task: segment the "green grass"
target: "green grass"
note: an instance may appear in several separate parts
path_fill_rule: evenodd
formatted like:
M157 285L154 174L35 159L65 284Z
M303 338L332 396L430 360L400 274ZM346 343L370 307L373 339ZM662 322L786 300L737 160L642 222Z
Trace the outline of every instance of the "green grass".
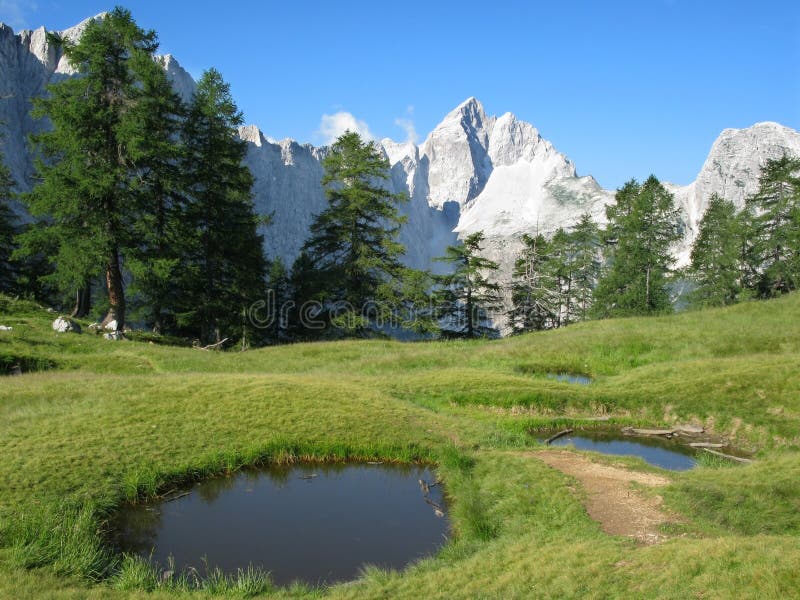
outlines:
M0 378L0 598L248 597L579 597L786 597L797 593L800 555L800 294L776 300L666 317L595 322L500 341L403 343L381 340L292 345L245 352L209 352L165 345L143 334L135 341L109 342L93 334L55 334L49 326L55 316L30 303L0 297L0 324L14 326L12 332L0 332L0 374L18 363L26 374ZM359 581L322 590L299 586L275 588L264 574L250 569L233 578L211 570L202 577L162 577L157 568L138 558L117 556L105 545L107 519L117 505L158 495L176 485L258 464L304 460L378 460L435 463L450 495L454 538L439 554L400 573L368 567ZM638 548L630 540L607 536L589 517L561 474L521 451L537 447L528 431L569 426L667 425L698 420L756 456L756 464L740 467L707 458L692 472L668 475L674 482L662 491L667 507L682 516L681 535L655 547ZM551 372L583 373L595 379L589 386L548 380ZM588 420L600 414L612 417L606 424Z

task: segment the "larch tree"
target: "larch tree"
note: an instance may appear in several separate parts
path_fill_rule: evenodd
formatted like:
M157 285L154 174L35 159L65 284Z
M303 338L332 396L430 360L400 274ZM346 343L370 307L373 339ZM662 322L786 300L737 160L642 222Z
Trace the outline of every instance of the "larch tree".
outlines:
M175 329L174 309L180 290L175 284L182 248L186 242L187 232L184 221L186 179L181 171L182 147L179 136L185 109L165 71L162 58L154 60L142 55L133 58L138 61L137 70L141 75L141 85L135 92L135 101L124 122L131 140L129 151L138 172L132 186L133 198L137 205L138 219L130 225L133 232L132 249L126 265L132 276L131 292L138 309L139 316L158 334Z
M746 208L749 225L749 264L754 276L753 284L759 297L767 298L797 289L800 284L800 158L785 155L778 159L768 160L762 172L758 192L746 200Z
M501 291L499 284L490 280L489 275L499 269L499 264L482 256L484 236L483 232L476 232L466 237L461 244L448 246L445 255L437 260L450 265L452 269L450 273L433 276L438 288L433 295L441 333L445 337L461 337L465 338L488 337L496 334L496 330L490 323L491 314L502 309Z
M666 282L673 260L670 250L671 244L679 239L678 222L678 211L674 208L673 197L653 175L641 184L632 179L616 192L616 202L605 209L609 224L605 232L608 255L608 264L601 276L594 294L593 314L599 317L642 315L660 313L672 309Z
M115 321L117 330L123 330L126 320L126 298L122 264L135 242L132 225L141 217L135 191L139 170L132 152L139 130L131 124L139 105L145 70L149 69L158 45L155 32L139 29L129 11L118 7L103 17L88 23L80 39L75 43L51 35L50 42L59 45L78 76L62 80L49 86L47 95L34 101L34 117L49 119L52 128L32 138L37 155L37 183L32 191L23 197L32 215L38 219L37 225L21 236L28 252L46 251L55 269L51 279L62 290L85 289L93 278L102 274L108 294L109 310L105 322Z
M571 265L571 278L572 310L568 320L572 322L586 320L590 315L593 302L594 291L600 275L601 263L601 253L600 232L598 227L589 214L583 214L577 223L568 234L568 243Z
M734 204L714 193L699 225L699 231L691 252L690 277L697 286L691 293L690 300L694 306L722 306L732 304L740 300L743 292L742 251L744 231L742 221L737 214Z
M247 146L238 136L238 127L242 122L242 116L231 96L229 86L218 71L211 69L202 75L188 109L181 133L183 147L181 167L187 182L185 204L181 213L183 236L177 279L181 290L176 316L179 326L205 343L222 341L223 337L243 337L248 327L246 315L250 305L264 298L266 291L267 263L263 251L263 238L258 229L264 222L257 217L252 200L253 176L244 162Z
M365 142L357 133L348 131L338 138L323 161L324 175L322 181L328 202L327 208L315 218L303 251L313 266L318 285L314 295L325 307L326 319L339 329L360 335L368 332L375 317L387 316L397 306L396 283L404 278L405 269L401 261L406 249L398 240L400 229L407 219L399 213L399 204L407 200L406 195L390 193L382 184L389 176L389 162L374 142Z
M515 261L511 284L511 308L508 314L509 324L514 334L553 328L557 320L558 303L558 293L555 280L551 273L549 262L550 258L550 242L541 234L531 235L525 233L522 237L523 249Z

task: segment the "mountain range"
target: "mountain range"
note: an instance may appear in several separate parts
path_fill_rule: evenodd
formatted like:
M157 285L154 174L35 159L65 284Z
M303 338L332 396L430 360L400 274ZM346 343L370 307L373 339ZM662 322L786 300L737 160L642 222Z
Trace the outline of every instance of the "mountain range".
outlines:
M391 192L405 192L410 200L401 207L408 220L400 235L407 248L406 263L415 268L442 269L434 259L459 238L479 230L487 236L486 255L501 264L500 278L508 280L521 233L548 233L573 224L588 211L598 223L605 223L605 206L614 201L614 191L603 189L591 175L579 176L574 164L541 135L532 124L519 120L511 113L490 117L476 98L468 98L444 117L421 145L384 139L377 142L392 166L386 186ZM255 176L254 199L257 212L273 218L265 232L265 250L270 257L281 257L288 266L298 254L315 216L325 208L321 160L329 150L289 139L275 141L253 124L239 129L239 136L248 143L247 164ZM673 249L677 264L686 264L699 222L714 192L742 207L745 197L757 190L760 169L767 159L780 157L784 152L800 155L800 132L776 123L766 121L744 129L726 129L717 137L695 181L685 186L666 183L680 211L683 236ZM1 148L20 190L25 191L32 185L34 169L26 138L44 126L30 117L31 99L46 92L46 85L75 74L57 49L48 44L45 27L17 32L0 23L0 119L4 135ZM163 63L177 91L188 100L196 83L174 57L167 55ZM88 20L60 33L72 41L79 37Z

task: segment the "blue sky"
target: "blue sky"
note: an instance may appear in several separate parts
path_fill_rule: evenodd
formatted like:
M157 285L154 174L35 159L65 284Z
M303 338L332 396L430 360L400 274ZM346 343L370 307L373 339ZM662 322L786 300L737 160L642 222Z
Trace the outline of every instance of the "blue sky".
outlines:
M226 2L180 1L144 2L125 2L141 26L158 30L162 52L172 53L195 76L213 65L224 74L248 123L256 123L268 136L320 143L349 117L377 137L406 138L412 128L422 140L443 116L467 97L477 96L491 115L508 111L533 124L575 163L580 174L593 174L604 187L615 188L631 177L643 178L652 173L665 180L686 184L695 178L716 136L726 127L744 127L771 119L800 130L800 3L788 1L729 1L647 0L624 2L428 2L236 1ZM0 19L16 27L65 28L114 5L96 0L0 0Z

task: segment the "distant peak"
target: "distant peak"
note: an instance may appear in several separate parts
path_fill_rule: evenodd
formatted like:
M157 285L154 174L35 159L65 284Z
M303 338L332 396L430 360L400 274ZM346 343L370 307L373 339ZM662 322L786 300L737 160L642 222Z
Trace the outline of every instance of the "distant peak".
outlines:
M724 129L721 135L733 135L742 132L747 132L761 130L768 130L791 131L795 131L791 128L774 121L764 121L762 122L758 122L748 127L740 128L728 128Z
M245 141L252 143L258 147L261 147L264 140L263 135L256 125L252 125L239 126L238 133L240 138Z
M457 108L468 107L476 107L483 108L482 104L475 96L470 96L460 104Z
M487 118L483 105L474 97L469 97L448 113L439 125L439 127L454 123L459 123L464 127L467 123L471 127L482 127Z

